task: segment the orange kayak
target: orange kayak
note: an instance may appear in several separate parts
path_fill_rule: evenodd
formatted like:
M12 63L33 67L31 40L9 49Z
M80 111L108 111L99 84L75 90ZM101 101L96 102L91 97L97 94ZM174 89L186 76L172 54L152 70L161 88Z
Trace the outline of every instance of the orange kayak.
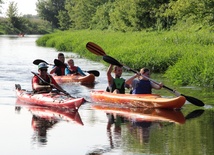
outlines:
M87 85L93 85L95 81L95 76L92 74L91 74L84 76L80 75L76 75L72 74L73 75L58 76L53 76L53 77L56 81L58 83L64 83L75 82L79 82L80 84Z
M23 104L33 105L50 107L61 108L76 110L85 102L85 99L83 98L73 98L66 95L62 93L46 93L36 94L31 91L27 91L20 88L22 87L18 84L16 84L16 93L18 102L22 103Z
M102 90L97 90L99 91L92 91L91 93L91 97L92 101L100 103L103 103L116 104L127 107L135 107L154 108L160 108L175 109L179 109L185 104L186 98L182 96L177 97L173 98L164 98L159 95L153 94L117 94L106 92Z
M92 108L96 110L100 110L105 112L108 113L121 116L130 120L133 120L137 122L140 121L158 121L171 122L179 124L184 124L185 122L185 118L183 114L180 110L163 109L155 108L128 108L105 105L101 105L95 104L91 106L93 107Z

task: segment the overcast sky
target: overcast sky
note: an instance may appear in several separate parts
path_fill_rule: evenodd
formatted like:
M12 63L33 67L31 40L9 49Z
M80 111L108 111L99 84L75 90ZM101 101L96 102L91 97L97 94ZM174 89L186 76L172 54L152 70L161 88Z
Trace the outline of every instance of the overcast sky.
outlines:
M8 8L9 2L15 1L13 2L17 3L18 11L18 13L22 15L26 14L30 14L35 15L37 14L36 9L36 4L37 0L3 0L4 3L6 3L2 5L2 10L1 8L3 15L1 13L1 16L5 16L6 12L6 11Z

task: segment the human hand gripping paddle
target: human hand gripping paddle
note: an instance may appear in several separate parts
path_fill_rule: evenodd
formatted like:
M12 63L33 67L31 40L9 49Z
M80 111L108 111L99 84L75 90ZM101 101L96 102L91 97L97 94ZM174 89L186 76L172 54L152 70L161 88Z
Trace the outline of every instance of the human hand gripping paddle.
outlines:
M83 72L88 72L86 73L92 74L97 77L99 77L100 73L99 71L95 70L91 70L87 71L83 70ZM50 64L45 61L41 59L37 59L33 61L33 64L37 65L42 62L47 63L45 64L49 65L53 66L53 64ZM65 65L65 64L60 61L61 60L55 59L54 61L54 65L58 66Z
M52 87L53 87L59 91L64 93L66 95L70 97L74 98L76 97L71 96L69 93L64 90L57 87L53 84L49 83L46 81L40 76L36 73L31 71L31 73L38 77L41 81L51 86Z
M138 72L126 66L125 66L119 62L115 59L107 55L106 54L102 48L96 44L92 42L88 42L86 45L86 48L91 52L99 56L103 56L103 60L108 63L122 67L122 66L129 71L131 71L135 73L139 73ZM168 90L172 93L176 95L177 96L183 96L187 99L186 100L193 104L197 106L204 106L204 103L200 100L196 98L189 96L187 96L178 92L179 91L176 91L164 85L163 84L163 88L164 88ZM144 76L144 77L153 82L159 85L160 85L159 83L149 78Z

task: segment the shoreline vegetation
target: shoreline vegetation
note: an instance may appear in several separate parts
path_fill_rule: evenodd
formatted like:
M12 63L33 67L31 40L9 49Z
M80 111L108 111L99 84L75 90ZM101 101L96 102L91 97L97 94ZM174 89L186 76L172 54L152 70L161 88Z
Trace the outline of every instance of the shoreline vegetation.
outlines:
M214 37L213 32L201 29L193 32L187 31L160 31L162 32L155 31L125 32L127 33L108 31L93 30L65 31L58 31L41 37L35 42L39 46L55 48L57 51L74 52L85 58L95 61L99 61L105 64L102 58L93 54L86 49L87 42L93 42L100 46L106 53L106 54L115 58L119 61L133 69L138 70L143 67L148 67L155 73L161 73L166 78L170 80L173 84L186 86L187 85L192 85L206 87L213 87L214 83Z

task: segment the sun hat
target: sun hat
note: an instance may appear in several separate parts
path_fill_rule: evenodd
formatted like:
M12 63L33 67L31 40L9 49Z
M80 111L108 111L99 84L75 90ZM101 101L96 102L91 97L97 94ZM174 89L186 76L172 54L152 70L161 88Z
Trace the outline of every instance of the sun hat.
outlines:
M40 64L39 62L38 69L47 68L48 68L47 64L43 62L41 62Z

